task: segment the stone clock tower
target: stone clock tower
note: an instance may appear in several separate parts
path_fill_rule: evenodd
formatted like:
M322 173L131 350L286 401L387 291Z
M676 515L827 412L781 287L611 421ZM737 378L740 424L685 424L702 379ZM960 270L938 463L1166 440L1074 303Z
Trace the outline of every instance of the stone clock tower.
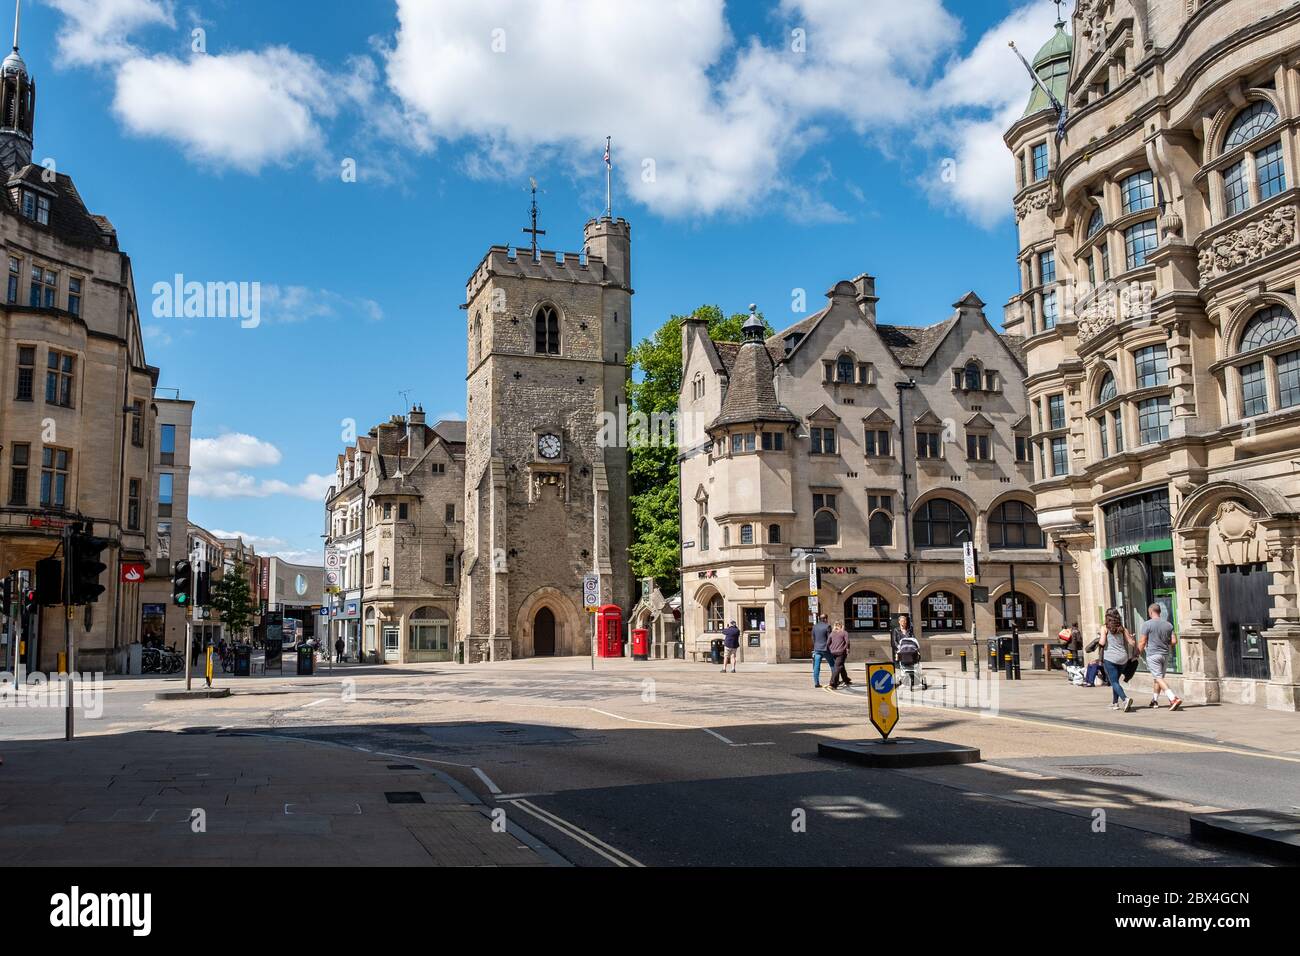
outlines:
M630 610L628 451L624 437L607 424L625 419L631 327L630 227L624 219L603 218L586 223L581 253L564 253L537 249L535 208L530 248L491 247L468 280L466 299L468 342L465 534L457 633L464 642L466 663L534 656L588 654L592 624L581 599L583 574L599 574L601 601Z

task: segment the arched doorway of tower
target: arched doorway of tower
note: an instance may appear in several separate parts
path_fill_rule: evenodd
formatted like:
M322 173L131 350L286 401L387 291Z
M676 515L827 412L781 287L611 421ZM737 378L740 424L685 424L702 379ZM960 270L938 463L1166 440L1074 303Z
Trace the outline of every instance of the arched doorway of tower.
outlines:
M555 630L556 623L554 615L550 608L544 606L536 612L533 624L534 656L554 656L556 651Z
M809 599L805 596L794 599L791 603L789 615L790 649L790 659L809 659L812 655L812 644L811 625L809 619Z

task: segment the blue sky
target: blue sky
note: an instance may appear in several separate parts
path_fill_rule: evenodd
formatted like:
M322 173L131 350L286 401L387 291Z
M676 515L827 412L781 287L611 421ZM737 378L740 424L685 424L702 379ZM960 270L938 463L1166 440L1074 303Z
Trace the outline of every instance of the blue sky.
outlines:
M109 216L133 262L149 361L163 369L160 384L196 401L192 519L214 530L244 532L263 550L294 556L320 552L323 492L348 418L362 429L403 409L405 392L432 415L464 412L464 281L491 243L522 243L530 174L538 178L546 247L577 251L583 222L604 209L603 136L614 136L614 211L633 222L634 334L644 336L668 316L711 302L735 312L756 301L776 327L792 321L792 290L805 289L812 310L833 282L867 270L878 277L881 321L904 324L939 322L967 289L979 292L996 323L1016 281L1010 162L999 135L1027 102L1030 81L1005 44L1012 38L1030 55L1052 34L1055 5L997 0L785 0L589 3L584 0L380 0L264 3L254 0L47 0L24 4L22 52L39 88L35 157L71 174L91 211ZM179 273L189 280L262 283L262 324L248 329L231 319L155 318L152 286ZM341 174L355 160L356 182Z

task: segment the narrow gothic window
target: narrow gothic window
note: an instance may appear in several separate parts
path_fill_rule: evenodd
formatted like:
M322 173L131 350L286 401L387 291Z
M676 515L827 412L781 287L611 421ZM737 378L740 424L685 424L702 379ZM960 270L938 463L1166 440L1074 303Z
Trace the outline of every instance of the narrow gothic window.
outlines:
M535 352L539 354L560 354L560 340L558 315L554 307L549 305L545 305L538 309L535 319Z

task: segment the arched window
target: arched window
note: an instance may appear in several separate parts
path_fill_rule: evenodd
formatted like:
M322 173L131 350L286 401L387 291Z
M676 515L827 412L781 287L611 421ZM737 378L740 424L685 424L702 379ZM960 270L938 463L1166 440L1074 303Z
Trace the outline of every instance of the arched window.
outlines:
M1011 633L1013 622L1017 630L1038 631L1040 627L1037 608L1035 602L1020 592L1008 592L997 599L995 603L995 624L997 633Z
M1095 236L1104 228L1105 224L1104 216L1100 208L1095 207L1091 215L1087 229L1086 239L1090 240Z
M552 305L543 305L537 311L535 317L535 352L539 354L560 354L560 338L558 313Z
M856 360L850 353L844 353L838 358L836 366L836 381L840 383L853 383L856 379Z
M881 595L869 590L858 591L847 597L844 603L844 621L846 628L851 631L870 632L884 632L890 629L889 603Z
M693 380L692 398L699 399L703 397L705 393L705 380L702 372L697 372Z
M387 582L391 580L391 570L389 558L384 558L382 564L382 581Z
M742 524L740 531L740 543L743 545L752 545L754 542L753 525L749 524Z
M839 539L838 524L838 519L835 513L828 509L824 508L816 512L814 519L814 537L816 546L824 546L837 544Z
M472 364L477 365L481 358L481 341L482 337L481 314L476 314L473 321L471 336L471 346L470 351Z
M1270 101L1256 101L1244 108L1237 116L1229 127L1225 136L1223 148L1226 151L1245 144L1277 125L1279 119L1277 111Z
M893 518L891 514L883 510L878 510L871 514L869 521L869 545L875 547L891 547L893 543Z
M1224 137L1222 154L1226 157L1239 150L1238 160L1222 168L1221 174L1224 216L1231 217L1287 189L1285 167L1280 138L1253 149L1247 147L1277 125L1279 120L1276 108L1269 101L1255 101L1244 108L1233 121ZM1254 176L1248 175L1248 164L1253 164Z
M725 628L724 607L723 597L715 594L709 601L706 608L706 618L705 631L721 631Z
M965 625L964 605L961 599L951 592L943 591L936 591L925 598L922 602L922 628L928 632L962 630Z
M1102 380L1098 393L1098 404L1104 404L1112 400L1117 397L1117 385L1113 374L1108 372Z
M978 363L972 361L967 363L964 369L964 388L968 391L978 391L982 390L983 382L983 375L982 370Z
M1039 527L1034 509L1026 504L1015 500L1002 503L994 509L989 519L989 542L991 548L1046 548L1045 537Z
M1242 334L1239 352L1246 352L1272 344L1296 336L1298 332L1297 321L1290 311L1280 305L1275 305L1258 312L1246 326Z
M699 541L698 545L700 552L708 551L710 546L709 537L709 526L708 519L706 518L700 520L699 531Z
M917 548L944 547L958 547L971 538L970 520L962 508L954 502L941 498L935 498L928 501L919 508L914 519L914 537Z
M768 529L768 542L772 544L779 544L781 541L781 526L778 524L771 524Z
M1284 354L1267 353L1246 364L1238 365L1236 370L1240 378L1241 416L1247 418L1267 413L1270 407L1269 380L1275 379L1277 392L1277 408L1284 409L1300 405L1300 348L1293 348ZM1244 354L1295 339L1300 332L1293 314L1282 306L1274 305L1259 311L1246 325L1241 336L1237 353Z

